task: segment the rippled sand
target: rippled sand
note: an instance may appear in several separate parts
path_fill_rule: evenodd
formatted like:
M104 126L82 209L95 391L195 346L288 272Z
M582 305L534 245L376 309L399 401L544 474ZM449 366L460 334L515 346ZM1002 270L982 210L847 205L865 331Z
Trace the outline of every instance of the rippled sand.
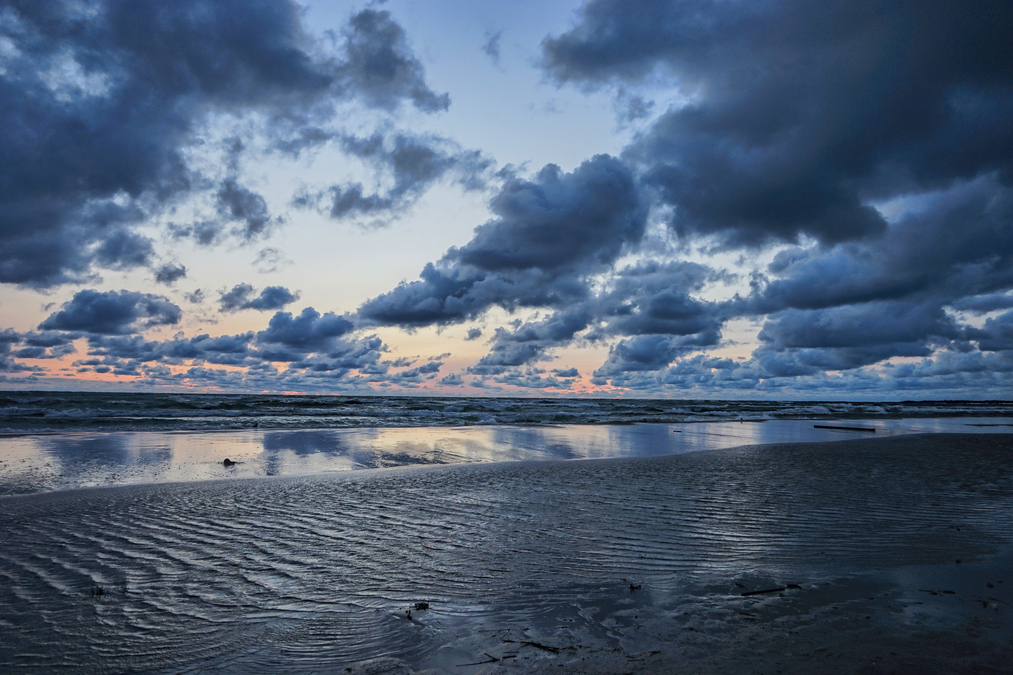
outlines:
M321 475L80 490L0 499L0 669L15 672L69 668L82 672L322 672L489 672L550 669L562 672L1008 672L1013 649L1013 435L939 435L825 443L754 446L663 457L411 467Z

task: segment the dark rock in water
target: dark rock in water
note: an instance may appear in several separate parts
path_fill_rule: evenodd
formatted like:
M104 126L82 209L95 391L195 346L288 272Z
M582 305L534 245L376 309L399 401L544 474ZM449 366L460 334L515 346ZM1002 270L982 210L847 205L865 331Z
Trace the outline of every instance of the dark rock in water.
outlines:
M414 605L414 609L420 611L429 609L429 602L416 602Z
M223 462L223 466L226 467L230 467L236 464L237 463L233 461L228 458L225 458Z

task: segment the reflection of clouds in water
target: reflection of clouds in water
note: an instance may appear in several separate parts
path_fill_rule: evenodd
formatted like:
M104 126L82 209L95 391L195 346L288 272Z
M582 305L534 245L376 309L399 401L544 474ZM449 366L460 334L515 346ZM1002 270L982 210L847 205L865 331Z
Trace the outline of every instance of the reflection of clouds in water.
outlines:
M298 458L309 458L314 455L320 455L331 458L347 454L347 449L338 434L332 431L310 430L287 431L265 433L263 437L264 461L264 468L267 475L272 476L285 474L287 466L290 462L289 456L294 455Z
M698 449L686 446L678 434L673 432L669 425L638 424L629 425L604 427L606 437L596 450L598 452L605 451L609 453L595 456L628 457L652 457L686 452Z
M334 454L343 454L345 449L341 438L334 431L308 430L296 431L266 432L263 437L263 447L266 454L278 453L282 451L289 451L299 455L308 455L317 453Z
M764 443L831 441L870 437L874 434L814 427L813 420L773 420L762 423L719 422L670 424L447 427L241 431L209 434L146 432L91 433L0 438L0 495L96 486L309 474L413 465L646 457ZM997 427L982 425L1010 424L1009 418L825 421L820 424L876 428L875 437L935 431L979 432L996 431ZM238 463L230 467L222 467L226 457Z
M572 447L567 444L558 442L554 443L546 444L544 451L550 457L554 459L577 459L581 457L576 453Z
M263 435L264 468L267 475L282 475L292 473L292 461L321 466L332 466L340 464L340 468L375 468L408 465L445 463L448 459L436 444L414 439L392 438L382 430L371 430L367 433L361 433L354 430L301 430L268 432Z
M491 427L489 435L490 444L497 450L492 461L546 459L578 459L586 456L576 451L568 439L560 438L559 429L550 428Z
M126 434L120 435L72 436L58 436L46 437L42 449L56 459L66 464L77 462L97 462L110 465L128 465L141 464L148 465L169 462L172 457L170 449L161 445L149 446L133 442L133 435Z

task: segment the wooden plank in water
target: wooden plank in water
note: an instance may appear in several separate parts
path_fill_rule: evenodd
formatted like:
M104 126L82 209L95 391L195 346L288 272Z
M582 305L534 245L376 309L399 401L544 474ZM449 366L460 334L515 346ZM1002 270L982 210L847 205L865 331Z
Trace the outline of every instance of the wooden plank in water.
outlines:
M740 593L743 597L763 594L786 591L786 587L777 587L768 589L751 591Z

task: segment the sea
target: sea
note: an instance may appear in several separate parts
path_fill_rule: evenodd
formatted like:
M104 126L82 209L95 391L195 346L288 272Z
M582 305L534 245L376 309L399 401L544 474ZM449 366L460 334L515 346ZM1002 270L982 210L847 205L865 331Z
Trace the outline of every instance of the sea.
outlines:
M21 434L118 431L208 431L258 429L310 429L432 427L489 425L579 425L790 420L886 420L944 418L1013 418L1013 401L913 401L891 402L624 399L610 398L527 398L389 396L311 396L287 395L45 392L0 392L0 434Z
M132 393L7 392L0 395L0 496L98 487L321 474L402 466L653 457L739 446L797 442L817 442L924 433L984 433L1013 431L1013 401L844 402L659 400L587 398L522 398Z

